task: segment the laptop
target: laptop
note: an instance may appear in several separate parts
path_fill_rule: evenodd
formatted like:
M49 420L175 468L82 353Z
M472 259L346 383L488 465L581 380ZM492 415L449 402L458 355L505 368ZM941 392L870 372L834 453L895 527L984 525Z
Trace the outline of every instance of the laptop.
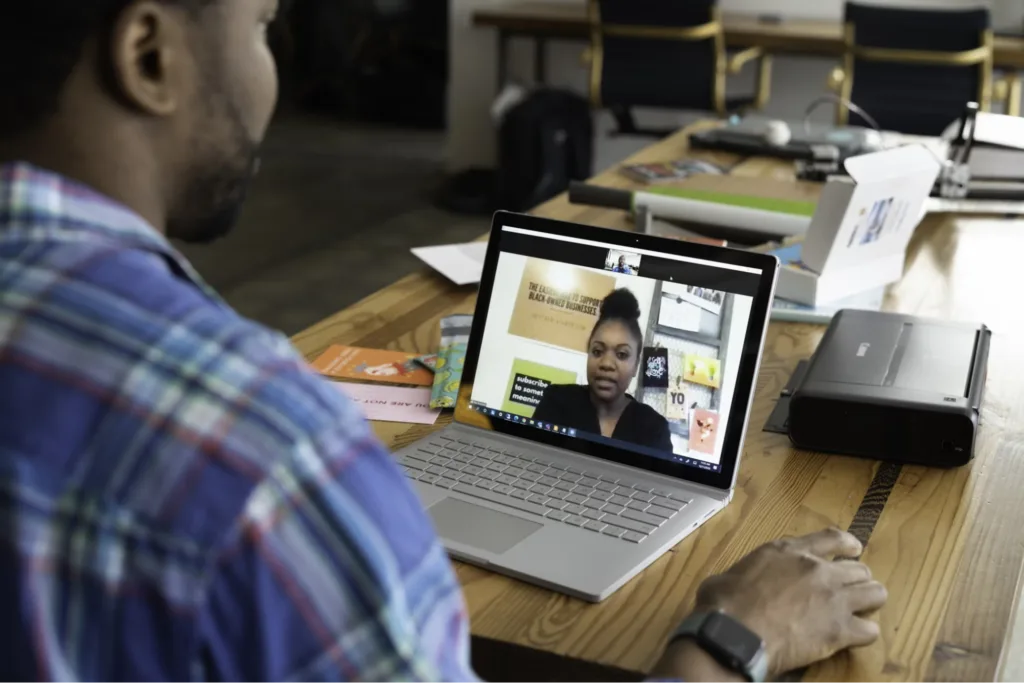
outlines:
M494 216L453 424L395 454L421 497L450 556L589 601L601 601L726 506L732 497L779 266L774 256L501 212Z

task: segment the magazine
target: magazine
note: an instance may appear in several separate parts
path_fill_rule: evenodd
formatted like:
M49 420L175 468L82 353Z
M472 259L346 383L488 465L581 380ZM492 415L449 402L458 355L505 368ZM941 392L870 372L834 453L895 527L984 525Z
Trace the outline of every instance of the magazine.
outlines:
M706 162L690 159L676 160L678 161L634 164L625 165L620 168L620 172L633 180L649 185L667 183L682 180L696 174L722 174L722 169Z

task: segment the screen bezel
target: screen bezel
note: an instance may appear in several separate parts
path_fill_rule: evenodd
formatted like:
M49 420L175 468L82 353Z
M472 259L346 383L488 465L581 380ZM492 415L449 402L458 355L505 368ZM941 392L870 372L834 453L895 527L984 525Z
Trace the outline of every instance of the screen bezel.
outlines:
M719 472L706 470L585 439L574 438L505 420L490 420L491 429L496 432L724 490L733 486L761 353L767 332L767 325L779 267L779 260L771 255L726 248L507 212L500 211L494 214L462 376L462 385L471 393L476 374L501 247L502 227L518 228L559 236L601 242L615 247L634 248L760 270L758 286L751 306L750 317L740 357L739 370L723 444ZM454 415L455 422L472 425L480 420L480 413L472 409L461 388Z

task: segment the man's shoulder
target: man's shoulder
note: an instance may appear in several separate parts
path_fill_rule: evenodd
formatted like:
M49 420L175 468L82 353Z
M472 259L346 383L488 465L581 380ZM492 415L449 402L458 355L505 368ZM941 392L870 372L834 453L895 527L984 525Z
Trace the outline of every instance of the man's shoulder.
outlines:
M177 408L187 408L187 400L202 400L208 409L228 408L241 413L274 412L264 418L265 428L285 434L293 421L303 434L317 426L308 417L338 408L338 393L309 369L285 336L241 316L189 273L178 269L185 263L156 252L99 243L54 246L50 258L33 262L9 279L10 289L21 293L21 305L11 312L28 328L59 321L60 327L49 338L63 338L66 353L105 358L102 380L121 391L124 398L133 398L156 410L136 389L175 391ZM0 336L0 344L25 344L22 336ZM36 347L41 354L53 354L45 343ZM76 369L89 375L87 364Z
M59 242L33 248L33 255L17 264L0 252L0 266L17 300L12 331L0 333L0 347L8 360L0 364L0 383L14 377L57 399L85 391L89 411L55 410L22 428L49 431L49 455L29 454L39 466L74 461L75 484L145 519L160 520L180 533L212 543L228 527L254 490L278 469L298 466L294 460L322 447L323 436L329 432L338 455L366 443L372 434L362 417L327 381L312 373L285 337L243 318L175 268L174 259L154 252L105 244L101 241L75 245Z

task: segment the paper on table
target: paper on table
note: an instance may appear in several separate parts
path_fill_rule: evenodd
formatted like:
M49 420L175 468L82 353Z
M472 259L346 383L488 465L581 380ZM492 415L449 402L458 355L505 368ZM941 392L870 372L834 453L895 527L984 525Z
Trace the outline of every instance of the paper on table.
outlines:
M369 420L423 424L433 424L441 412L430 408L431 390L427 388L410 388L352 383L330 382L335 387L358 405Z
M313 361L312 367L322 374L338 378L390 383L429 386L434 383L434 375L432 371L416 362L417 355L396 351L358 348L341 345L332 345L320 356Z
M472 242L469 243L413 248L412 253L453 282L458 285L476 284L480 281L488 242Z

